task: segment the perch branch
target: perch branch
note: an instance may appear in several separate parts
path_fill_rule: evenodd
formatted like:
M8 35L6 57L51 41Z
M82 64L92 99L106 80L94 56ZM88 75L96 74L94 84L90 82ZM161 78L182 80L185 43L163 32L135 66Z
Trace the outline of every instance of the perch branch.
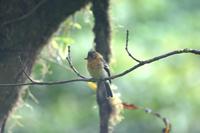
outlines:
M78 82L83 81L81 82L95 81L93 78L86 78L88 79L84 78L86 79L76 79L68 80L58 81L54 81L50 82L52 81L46 82L37 82L37 81L26 83L12 83L4 84L0 84L0 87L15 86L19 86L34 85L54 85L65 84L74 82Z
M102 80L106 80L113 79L123 76L129 73L138 68L147 64L149 64L157 61L168 57L174 55L186 53L197 54L195 55L200 55L200 50L188 49L184 49L180 50L177 50L169 52L165 54L163 54L159 56L157 56L147 60L145 60L137 64L121 73L107 78L102 79ZM86 78L82 79L76 79L60 81L44 82L38 82L34 81L34 83L18 83L8 84L10 83L6 84L0 84L0 87L11 86L15 86L32 85L50 85L65 84L73 82L86 81L84 82L93 81L97 81L93 78Z

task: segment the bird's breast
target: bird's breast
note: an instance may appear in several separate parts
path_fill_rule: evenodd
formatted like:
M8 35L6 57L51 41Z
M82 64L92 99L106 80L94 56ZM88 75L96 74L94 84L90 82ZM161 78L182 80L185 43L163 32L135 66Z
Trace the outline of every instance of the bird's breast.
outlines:
M90 60L92 61L88 61L88 67L87 65L88 69L88 70L90 74L93 78L97 78L96 79L105 77L104 74L105 76L104 72L103 65L101 61L97 60Z

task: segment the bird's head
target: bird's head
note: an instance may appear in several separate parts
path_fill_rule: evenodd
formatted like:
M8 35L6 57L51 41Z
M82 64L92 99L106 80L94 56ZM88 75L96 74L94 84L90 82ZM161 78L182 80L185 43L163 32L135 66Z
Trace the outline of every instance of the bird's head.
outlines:
M98 52L97 52L93 50L91 50L90 52L89 50L87 57L84 59L87 60L94 59L98 56Z

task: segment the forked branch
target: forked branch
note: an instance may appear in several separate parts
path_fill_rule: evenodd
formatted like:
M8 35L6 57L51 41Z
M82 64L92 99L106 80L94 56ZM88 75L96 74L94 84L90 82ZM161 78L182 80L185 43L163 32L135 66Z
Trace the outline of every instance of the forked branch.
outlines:
M118 78L123 76L131 72L140 67L144 66L144 65L152 63L162 59L164 59L171 56L181 54L189 54L200 55L200 50L191 49L187 49L175 50L158 56L145 60L142 61L137 59L129 52L128 47L128 37L129 33L127 30L126 44L126 48L125 48L129 56L138 63L130 68L118 74L114 75L113 76L102 79L102 80L106 80ZM81 78L68 80L58 81L40 82L32 80L32 78L28 76L24 69L23 71L26 76L31 82L25 83L12 83L0 84L0 87L11 86L17 86L34 85L50 85L67 84L73 82L81 82L79 81L85 82L92 81L96 81L96 80L92 78L88 78L80 74L73 65L71 59L71 55L70 47L68 47L68 57L66 58L68 62L70 67L78 77L80 77ZM22 65L23 69L24 68L23 64L21 61L21 59L19 60Z

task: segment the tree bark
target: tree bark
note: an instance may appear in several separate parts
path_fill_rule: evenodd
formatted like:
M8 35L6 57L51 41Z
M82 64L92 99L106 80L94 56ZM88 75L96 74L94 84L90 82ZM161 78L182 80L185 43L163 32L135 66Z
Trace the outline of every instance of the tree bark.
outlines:
M40 51L42 47L46 44L48 40L51 36L57 29L62 21L70 15L79 10L87 4L90 0L0 0L0 83L10 83L25 82L26 78L23 73L23 68L20 63L19 56L21 57L22 61L25 66L25 71L30 74L33 65L37 55ZM9 113L13 108L16 104L20 95L22 88L20 87L0 87L0 133L3 133L4 125Z
M95 24L93 30L95 34L95 37L94 42L96 43L95 47L96 51L97 51L102 54L106 62L109 63L110 59L111 51L110 45L111 33L111 29L109 17L109 0L93 0L93 8L92 8L95 20Z
M99 109L100 127L99 125L100 129L100 133L107 133L111 132L109 128L111 127L109 127L110 123L109 123L111 112L112 114L112 107L110 102L107 97L106 92L105 82L104 84L103 81L98 83L98 88L96 94L98 96L96 96Z

